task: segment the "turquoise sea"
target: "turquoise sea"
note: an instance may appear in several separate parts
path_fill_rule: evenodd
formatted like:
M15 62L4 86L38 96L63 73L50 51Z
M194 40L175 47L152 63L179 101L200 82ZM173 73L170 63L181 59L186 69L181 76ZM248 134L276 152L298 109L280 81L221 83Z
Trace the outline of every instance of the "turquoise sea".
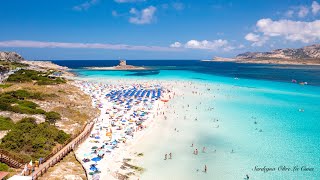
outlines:
M161 141L152 142L148 139L146 143L151 144L145 149L146 153L143 159L148 170L142 175L142 179L244 179L247 173L251 179L320 179L320 67L306 66L247 65L241 64L234 69L233 64L202 66L181 64L177 64L161 66L151 65L158 68L154 71L143 72L129 71L100 71L83 69L84 65L76 67L69 64L73 71L78 74L80 78L87 78L106 82L110 79L127 79L174 80L189 81L195 83L205 83L211 90L205 96L188 100L198 105L196 111L189 111L185 113L188 117L198 117L199 121L181 121L182 117L177 115L178 121L164 122L170 128L177 128L181 130L177 136L173 131L168 134L158 135L154 134L155 138L161 138ZM170 149L177 158L168 164L158 157L163 155L165 149ZM199 152L204 145L208 149L206 153L201 153L197 159L192 156L191 142L199 146ZM308 81L309 85L302 85L291 83L291 79L297 79L297 81ZM201 173L204 164L208 165L208 173ZM56 62L55 63L66 65L71 62ZM177 111L184 111L180 106L176 106ZM208 111L208 107L214 107L214 111ZM181 99L177 102L189 101ZM219 67L219 69L210 69L214 67ZM219 128L215 128L218 123ZM219 123L214 121L218 119Z

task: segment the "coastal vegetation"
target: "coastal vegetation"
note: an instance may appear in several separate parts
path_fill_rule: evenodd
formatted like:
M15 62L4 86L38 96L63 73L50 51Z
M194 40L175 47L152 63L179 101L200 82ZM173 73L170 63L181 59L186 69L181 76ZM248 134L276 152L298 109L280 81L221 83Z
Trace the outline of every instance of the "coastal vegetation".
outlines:
M0 116L0 131L7 130L9 130L13 128L14 126L14 122L8 117L6 117Z
M5 164L0 162L0 171L8 171L9 170L9 166Z
M0 102L0 106L4 104L7 109L10 106L8 105L14 106L19 104L10 101L25 101L30 101L38 105L36 108L39 113L34 114L32 113L22 113L9 111L13 113L20 114L19 116L10 116L14 122L19 120L26 115L29 117L33 115L40 115L44 117L41 119L36 118L40 121L45 121L46 115L53 115L50 113L45 113L52 111L59 113L61 116L61 120L56 121L56 125L61 129L70 134L75 134L79 132L86 123L89 120L93 119L98 114L99 110L90 106L91 102L90 97L82 92L76 87L69 83L60 84L47 86L48 85L41 85L35 84L31 82L27 82L23 83L9 83L12 85L9 87L4 89L0 89ZM1 97L5 98L5 102L9 101L11 103L3 103ZM0 107L0 115L2 111L9 112ZM35 109L31 110L29 111L36 111ZM52 119L48 117L47 120Z
M0 88L4 89L10 87L12 85L10 84L0 84Z
M51 71L41 72L42 71L29 70L21 69L8 77L7 82L33 82L39 85L50 85L66 83L66 82L63 78L51 76L52 72Z
M0 94L0 110L7 111L11 111L16 113L27 114L43 114L47 115L45 111L44 110L39 108L39 105L31 101L30 101L26 99L30 99L43 100L46 95L36 92L31 92L24 90L19 90L15 91L11 91L3 93Z
M0 61L0 68L4 68L6 73L10 70L15 70L4 82L4 84L0 84L0 131L2 131L3 137L0 141L0 149L7 151L10 155L15 155L27 161L40 159L40 157L45 158L53 151L59 148L65 143L69 142L74 135L81 131L86 122L95 118L99 111L91 106L91 101L90 96L86 95L69 81L64 78L60 77L61 73L54 73L62 70L57 66L58 70L51 70L54 66L39 65L37 61L25 65L20 62L10 61ZM74 174L81 177L86 177L81 165L75 158L73 154L66 156L66 162L58 163L47 175L46 179L63 179L65 174L61 173L61 169L67 170L68 174Z
M29 65L19 62L14 62L4 61L0 61L0 66L4 67L6 69L11 70L9 69L13 70L11 69L21 68L28 67Z
M59 113L52 111L45 113L46 117L47 118L45 118L48 123L56 125L54 124L59 120L61 120L61 115Z
M61 130L57 129L55 126L51 125L47 122L42 122L44 123L37 124L35 118L24 118L18 122L14 124L10 124L11 126L10 130L3 138L0 145L0 148L14 153L26 160L43 158L50 154L53 148L58 144L62 144L70 138L70 135Z

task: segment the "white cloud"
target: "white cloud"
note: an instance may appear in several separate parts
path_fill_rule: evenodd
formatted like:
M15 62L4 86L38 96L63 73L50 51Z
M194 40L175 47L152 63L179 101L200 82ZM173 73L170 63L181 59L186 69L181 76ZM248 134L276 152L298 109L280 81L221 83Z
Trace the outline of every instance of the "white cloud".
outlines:
M73 7L73 10L80 11L84 10L88 10L91 6L95 5L100 1L98 0L91 0L87 1L79 5Z
M298 11L298 16L301 18L303 18L308 15L309 11L309 9L307 7L303 6L301 6L299 12Z
M260 46L264 45L269 38L265 36L261 36L257 34L252 33L248 33L245 37L245 38L247 41L251 41L252 42L252 46Z
M246 40L254 42L259 41L259 38L260 36L256 34L252 33L248 33L245 37Z
M149 6L149 7L144 9L140 11L134 8L131 8L130 13L135 16L134 17L130 17L129 20L130 23L137 24L150 24L152 21L154 17L154 15L157 9L153 6Z
M306 43L315 42L313 41L320 40L320 20L317 20L310 22L299 21L285 20L274 21L270 19L262 19L257 22L256 26L258 31L262 33L263 33L264 36L274 37L278 36L279 37L283 37L288 40L293 41L300 41Z
M233 46L226 40L219 39L211 41L205 40L201 41L195 40L190 40L183 44L179 42L176 42L170 45L171 48L176 48L195 49L212 50L214 51L219 50L228 51L239 48L242 48L242 46Z
M120 3L129 3L140 2L147 1L145 0L114 0L115 2Z
M312 12L315 16L320 10L320 4L318 2L314 1L313 2L311 8L312 8Z
M228 42L227 40L218 39L218 40L211 41L205 40L201 41L193 40L188 41L185 45L185 48L198 49L210 49L214 50L225 46L229 43Z
M179 48L183 45L179 42L174 42L174 43L170 45L170 47L175 48Z
M317 1L313 1L311 5L293 6L289 8L289 10L284 13L285 17L290 18L294 17L295 16L300 18L304 18L308 16L309 16L311 10L312 14L314 15L318 15L317 14L320 10L320 5Z
M117 50L131 50L152 51L175 51L178 49L168 48L170 47L152 46L134 46L123 44L113 44L93 43L76 43L56 42L51 42L33 41L13 40L11 41L0 41L0 47L10 47L31 48L70 48L91 49L96 49Z

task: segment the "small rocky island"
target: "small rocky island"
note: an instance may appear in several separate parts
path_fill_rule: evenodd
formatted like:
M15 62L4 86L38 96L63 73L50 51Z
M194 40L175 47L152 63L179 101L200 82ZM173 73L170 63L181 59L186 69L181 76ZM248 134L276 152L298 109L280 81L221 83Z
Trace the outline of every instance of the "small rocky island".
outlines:
M87 69L98 70L148 70L150 69L145 67L139 66L127 65L126 60L120 60L119 65L111 67L87 67Z

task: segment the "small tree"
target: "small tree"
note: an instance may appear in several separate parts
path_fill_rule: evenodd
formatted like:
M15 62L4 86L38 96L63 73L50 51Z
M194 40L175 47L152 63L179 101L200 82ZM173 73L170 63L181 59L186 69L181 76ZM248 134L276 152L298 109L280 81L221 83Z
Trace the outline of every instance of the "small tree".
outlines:
M49 111L51 112L48 112L45 114L46 116L45 120L50 124L54 124L55 126L55 123L59 120L61 120L61 115L58 113L53 111Z

